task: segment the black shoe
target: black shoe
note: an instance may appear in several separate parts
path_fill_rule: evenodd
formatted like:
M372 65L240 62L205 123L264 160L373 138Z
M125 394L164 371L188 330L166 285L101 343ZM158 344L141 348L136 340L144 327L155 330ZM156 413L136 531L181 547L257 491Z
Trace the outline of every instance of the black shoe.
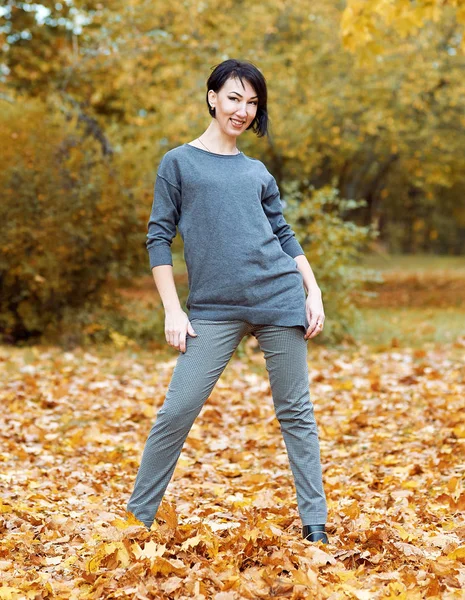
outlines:
M302 535L304 539L307 539L312 542L321 541L325 544L329 543L328 537L325 531L325 524L320 525L304 525L302 529Z

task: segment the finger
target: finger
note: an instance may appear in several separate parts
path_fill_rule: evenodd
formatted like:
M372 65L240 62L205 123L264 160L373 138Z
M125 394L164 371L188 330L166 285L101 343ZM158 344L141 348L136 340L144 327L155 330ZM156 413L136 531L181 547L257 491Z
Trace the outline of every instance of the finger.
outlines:
M309 331L308 338L306 339L310 339L314 337L315 337L315 334L316 336L318 332L314 329Z
M193 327L189 321L188 324L188 331L189 335L193 336L197 336L197 334L193 328Z
M173 347L177 347L176 346L175 332L171 331L168 331L167 338L168 344Z
M315 330L315 326L313 326L313 328L311 323L307 329L305 336L305 339L309 339L314 336Z
M175 337L175 347L179 352L181 348L182 333L180 332L176 332Z
M311 313L307 315L307 320L309 324L305 335L305 339L309 339L315 327L317 318L316 315L312 315Z
M180 334L180 351L184 353L186 350L186 332L182 334Z
M318 324L318 320L316 316L312 318L309 324L309 328L310 334L311 335L314 333L317 328Z
M308 335L308 339L312 338L319 334L323 329L324 322L324 318L318 317L320 318L317 318L313 327L312 326L312 322L310 325L307 331Z
M170 340L171 344L175 349L176 345L176 339L175 332L172 332L170 335Z
M308 339L311 339L317 336L320 332L320 331L316 329L311 332L310 333L308 337Z

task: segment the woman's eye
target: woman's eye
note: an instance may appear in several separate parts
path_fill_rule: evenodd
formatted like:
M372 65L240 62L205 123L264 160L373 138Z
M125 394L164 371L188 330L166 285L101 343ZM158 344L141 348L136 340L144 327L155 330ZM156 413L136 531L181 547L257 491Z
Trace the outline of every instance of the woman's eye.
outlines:
M238 98L234 97L229 97L230 100L238 100ZM258 105L258 102L256 101L252 101L252 104L257 105Z

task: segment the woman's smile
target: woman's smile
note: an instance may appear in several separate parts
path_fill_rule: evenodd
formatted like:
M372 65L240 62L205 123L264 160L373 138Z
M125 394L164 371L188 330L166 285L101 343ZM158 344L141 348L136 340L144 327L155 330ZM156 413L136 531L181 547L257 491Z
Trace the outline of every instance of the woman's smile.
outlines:
M242 121L237 121L236 119L232 119L231 117L231 121L234 127L239 128L241 128L245 122L246 121L240 120Z

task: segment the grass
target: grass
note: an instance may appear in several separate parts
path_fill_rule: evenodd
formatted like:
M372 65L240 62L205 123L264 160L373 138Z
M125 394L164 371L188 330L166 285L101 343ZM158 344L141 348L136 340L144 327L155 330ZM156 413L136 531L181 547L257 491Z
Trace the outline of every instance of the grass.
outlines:
M465 334L465 257L417 255L388 255L374 254L364 257L361 266L368 269L375 269L381 272L383 283L373 287L368 295L357 294L353 299L360 312L360 316L354 324L354 337L357 342L377 347L393 346L418 347L428 344L436 344L453 342Z
M357 342L369 345L381 349L389 346L410 347L415 348L430 344L437 344L453 342L465 334L465 307L461 309L452 307L436 309L430 307L420 308L415 307L383 308L374 308L364 307L360 312L360 317L354 324L354 336Z
M364 257L361 264L364 267L376 269L383 271L420 272L429 271L462 271L465 277L465 256L441 256L418 254L420 255L401 255L376 253Z

